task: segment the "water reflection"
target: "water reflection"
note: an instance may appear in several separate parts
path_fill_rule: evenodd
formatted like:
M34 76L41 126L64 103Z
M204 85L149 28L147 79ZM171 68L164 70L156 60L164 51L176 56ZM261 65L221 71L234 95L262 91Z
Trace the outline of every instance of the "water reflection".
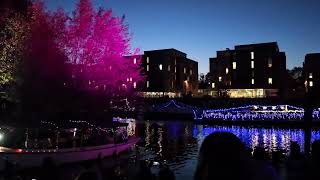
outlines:
M203 128L199 128L196 124L193 131L193 137L197 138L200 144L205 137L210 134L217 131L229 132L234 134L238 136L246 145L252 149L257 146L265 148L270 154L273 151L281 149L288 153L291 140L292 141L297 141L302 148L304 144L304 131L301 129L278 129L274 128L270 129L258 128L251 128L234 126L230 127L214 126L204 126Z
M263 147L270 153L276 150L280 150L285 154L289 153L291 141L296 141L301 147L303 151L305 131L301 129L290 129L268 128L257 128L233 126L228 127L220 126L216 126L196 125L192 122L170 121L166 122L152 121L142 121L140 122L131 122L135 123L136 131L136 135L140 137L144 140L144 145L145 147L143 159L147 159L157 161L165 161L169 164L170 168L174 170L178 179L183 179L185 178L190 179L193 175L197 162L198 151L205 137L210 134L217 131L223 131L230 132L238 136L248 147L252 149L257 146ZM317 139L320 139L320 130L311 130L311 142Z

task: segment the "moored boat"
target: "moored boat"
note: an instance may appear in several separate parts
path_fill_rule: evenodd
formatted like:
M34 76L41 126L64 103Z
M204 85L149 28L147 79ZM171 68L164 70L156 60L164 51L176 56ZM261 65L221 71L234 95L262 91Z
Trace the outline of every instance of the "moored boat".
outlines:
M109 157L125 151L129 149L137 143L140 139L133 136L129 137L126 133L127 123L114 123L102 126L96 126L84 121L76 121L79 125L75 129L74 122L62 125L68 128L62 128L53 123L44 122L48 126L45 130L50 130L54 132L54 136L49 138L40 133L37 128L37 137L42 136L42 139L32 137L31 129L27 128L25 138L24 147L18 147L16 146L6 147L1 143L0 150L0 170L4 169L7 162L15 164L17 168L24 168L37 167L41 166L44 159L50 157L58 164L73 163L82 161L93 160L100 158ZM45 134L51 134L46 132Z

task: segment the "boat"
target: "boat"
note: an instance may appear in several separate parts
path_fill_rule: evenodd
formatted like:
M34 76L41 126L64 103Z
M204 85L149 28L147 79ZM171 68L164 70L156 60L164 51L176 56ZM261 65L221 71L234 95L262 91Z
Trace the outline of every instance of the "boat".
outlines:
M83 145L75 147L59 147L60 143L49 148L30 148L32 140L28 139L29 143L28 148L12 148L8 147L0 146L0 171L4 169L6 162L8 162L15 165L18 169L22 169L36 167L40 167L42 164L44 159L49 157L53 159L56 164L61 165L59 164L74 163L84 161L93 160L101 158L110 157L116 154L121 153L129 149L135 145L140 139L134 136L130 137L124 137L123 135L117 136L114 133L113 143L102 144L96 145ZM107 133L111 130L115 132L117 128L125 126L126 127L125 123L112 123L112 126L107 127L96 126L86 122L82 121L80 123L81 125L76 128L72 128L63 129L64 132L70 132L74 138L71 138L75 141L80 141L80 138L77 139L76 133L81 131L80 128L84 129L89 127L89 129L93 129ZM56 125L55 123L45 123L54 129L59 129L57 136L63 134L61 128ZM30 133L30 128L26 131ZM62 140L61 140L61 142L67 142ZM59 140L64 138L60 137ZM66 125L70 127L70 124ZM41 142L37 140L36 142ZM85 140L81 140L81 142Z

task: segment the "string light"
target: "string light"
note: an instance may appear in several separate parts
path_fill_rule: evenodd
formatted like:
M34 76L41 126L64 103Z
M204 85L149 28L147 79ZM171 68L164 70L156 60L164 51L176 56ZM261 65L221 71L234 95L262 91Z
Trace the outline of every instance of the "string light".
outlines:
M304 117L304 109L299 107L288 105L267 106L253 105L246 106L232 108L222 109L215 109L203 110L203 117L207 119L232 120L232 121L243 120L302 120ZM313 111L312 117L315 119L319 119L319 108ZM196 118L199 119L204 119L202 118Z

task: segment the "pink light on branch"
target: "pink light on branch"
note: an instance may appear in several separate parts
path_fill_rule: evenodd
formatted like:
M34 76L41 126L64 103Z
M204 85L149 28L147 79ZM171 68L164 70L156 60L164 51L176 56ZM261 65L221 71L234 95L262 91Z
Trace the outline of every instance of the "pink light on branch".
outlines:
M140 58L137 54L139 50L132 51L130 45L131 37L128 31L128 26L125 22L123 17L117 17L113 15L112 11L101 8L99 10L95 10L90 0L79 0L76 6L76 9L71 17L65 18L67 14L60 10L54 13L54 15L52 22L55 22L55 29L60 29L63 31L63 35L56 39L60 49L61 49L68 58L68 62L74 65L79 65L84 68L83 76L81 76L84 80L93 79L96 81L95 85L105 85L107 90L112 94L117 93L124 82L128 81L128 76L130 81L133 79L138 83L144 80L143 76L141 75ZM127 91L132 91L134 88L128 88Z

